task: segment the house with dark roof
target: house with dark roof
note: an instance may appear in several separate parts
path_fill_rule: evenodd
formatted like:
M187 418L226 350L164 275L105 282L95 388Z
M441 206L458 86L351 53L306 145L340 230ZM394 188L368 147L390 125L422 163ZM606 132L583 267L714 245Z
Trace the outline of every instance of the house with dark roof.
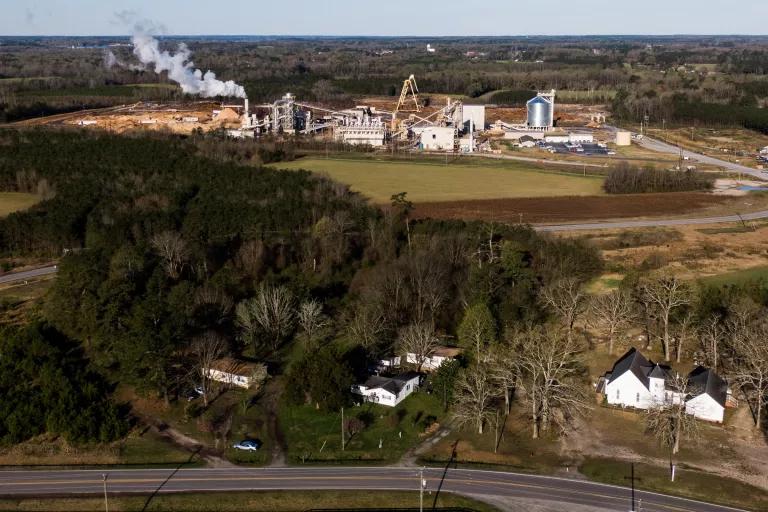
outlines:
M353 385L351 391L355 394L361 395L365 401L371 402L393 407L397 405L418 388L420 381L420 374L416 372L409 372L392 377L372 376L367 379L365 383Z
M637 349L632 348L616 362L611 372L607 373L604 378L604 393L609 404L640 409L646 409L671 398L668 392L666 383L670 374L670 368L647 360Z
M672 370L668 366L655 363L647 359L636 349L632 348L615 363L613 369L599 380L597 389L604 394L608 404L624 407L630 407L644 410L672 403L676 404L685 403L687 413L704 420L722 423L728 398L728 384L712 370L699 366L687 376L687 388L684 393L674 387L671 382Z
M710 369L699 366L688 375L688 390L690 398L686 402L686 412L700 419L722 423L728 397L728 383Z

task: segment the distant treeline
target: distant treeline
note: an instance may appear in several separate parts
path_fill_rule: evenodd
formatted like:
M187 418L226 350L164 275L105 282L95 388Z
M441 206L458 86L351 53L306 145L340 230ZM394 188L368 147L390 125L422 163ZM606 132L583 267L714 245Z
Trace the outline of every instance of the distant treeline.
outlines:
M699 122L716 125L729 124L741 126L745 128L768 134L768 109L750 105L727 105L707 103L699 101L691 101L686 98L676 98L674 105L674 119L683 122Z
M715 179L693 170L679 171L661 170L650 167L637 167L622 163L610 172L603 185L605 191L610 194L625 194L675 192L711 190Z

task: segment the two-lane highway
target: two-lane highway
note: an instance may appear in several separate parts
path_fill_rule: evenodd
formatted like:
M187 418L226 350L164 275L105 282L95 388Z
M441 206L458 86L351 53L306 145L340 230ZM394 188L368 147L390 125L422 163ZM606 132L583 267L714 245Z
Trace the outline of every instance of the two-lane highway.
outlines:
M396 467L312 467L308 468L261 468L157 470L78 470L44 471L24 470L0 471L0 496L29 497L84 495L100 495L103 491L103 475L107 475L107 490L113 494L141 493L222 492L275 490L288 491L317 490L419 490L419 469ZM520 498L586 506L606 510L621 511L630 510L631 493L629 489L579 480L501 472L457 469L452 469L445 472L437 467L424 470L427 489L433 496L438 490L477 497ZM638 491L636 497L645 512L694 512L732 512L736 509L653 493Z
M45 267L24 271L7 273L7 274L0 275L0 284L6 284L16 282L25 281L33 278L42 277L54 274L58 271L58 265L51 265Z

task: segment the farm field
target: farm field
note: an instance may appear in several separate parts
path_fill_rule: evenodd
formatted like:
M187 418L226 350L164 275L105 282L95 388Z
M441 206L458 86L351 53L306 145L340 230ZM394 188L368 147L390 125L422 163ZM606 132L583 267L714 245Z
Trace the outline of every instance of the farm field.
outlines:
M5 217L11 213L29 208L40 201L40 197L34 194L14 192L0 192L0 217Z
M439 201L453 201L534 197L593 196L602 194L602 178L577 176L531 169L531 165L509 162L477 163L464 161L446 165L433 160L425 162L308 158L290 162L281 162L274 167L289 169L303 169L325 174L335 180L349 185L353 190L369 197L376 203L388 203L393 194L407 192L409 200L415 203L425 203Z
M727 206L734 199L704 193L683 192L679 193L649 194L611 196L572 197L514 198L435 202L415 205L414 218L479 220L503 222L546 223L618 218L660 217L702 212L711 208Z

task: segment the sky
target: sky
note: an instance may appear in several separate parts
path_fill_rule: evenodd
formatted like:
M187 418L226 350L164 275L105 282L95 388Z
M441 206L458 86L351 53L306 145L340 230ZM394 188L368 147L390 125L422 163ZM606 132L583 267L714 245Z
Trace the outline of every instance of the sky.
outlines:
M129 13L164 27L167 35L382 35L399 36L534 35L669 34L768 34L768 0L741 0L737 3L718 0L514 0L409 0L228 0L218 2L191 0L0 0L0 35L123 35L131 32L119 13Z

